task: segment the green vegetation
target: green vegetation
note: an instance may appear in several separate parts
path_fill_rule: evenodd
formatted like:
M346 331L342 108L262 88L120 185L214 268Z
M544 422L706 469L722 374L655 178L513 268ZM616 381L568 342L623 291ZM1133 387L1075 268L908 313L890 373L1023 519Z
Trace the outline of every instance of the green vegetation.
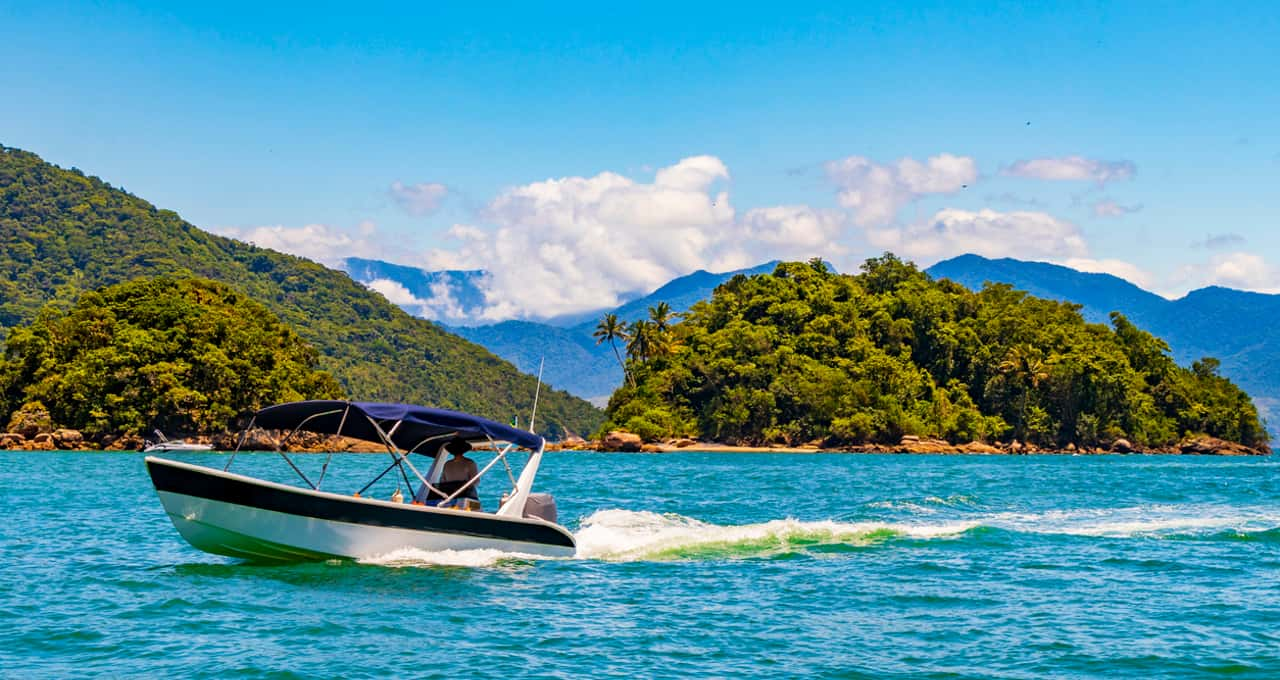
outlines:
M904 435L935 436L954 442L1019 439L1043 446L1100 445L1125 437L1137 446L1169 445L1188 435L1205 434L1253 446L1267 439L1249 396L1217 373L1217 360L1203 359L1188 369L1176 366L1165 343L1114 313L1111 327L1084 322L1076 305L1034 298L1005 285L991 285L976 293L947 280L934 281L911 264L888 255L867 261L857 276L832 274L822 261L780 264L772 275L738 276L718 287L710 300L696 305L674 326L661 309L629 328L628 369L637 384L620 388L611 399L604 428L624 428L649 439L671 436L700 436L730 443L895 443Z
M76 170L59 169L28 152L0 146L0 335L11 327L32 322L46 304L69 311L82 293L146 276L199 277L216 280L263 304L320 352L319 367L333 375L351 398L410 402L468 411L503 421L530 412L536 382L493 354L424 320L414 318L343 274L306 260L203 232L176 215ZM543 391L538 418L552 437L566 430L589 432L599 425L602 414L589 404L562 391Z
M31 325L10 330L0 371L0 412L37 413L46 409L53 426L70 427L90 434L149 433L154 427L181 433L225 431L235 416L278 402L315 398L342 398L341 387L328 373L316 370L318 353L263 306L221 284L206 279L140 279L83 295L67 312L49 305Z
M626 342L630 338L627 325L619 320L615 313L607 313L602 318L592 334L598 344L608 342L629 384L634 384L618 351L617 346L618 341Z

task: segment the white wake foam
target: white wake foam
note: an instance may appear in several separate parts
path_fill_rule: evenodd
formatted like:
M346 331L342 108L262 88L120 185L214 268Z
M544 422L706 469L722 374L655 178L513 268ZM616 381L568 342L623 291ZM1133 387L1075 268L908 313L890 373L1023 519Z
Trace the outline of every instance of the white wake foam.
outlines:
M1160 505L1145 505L1113 508L1059 510L1036 513L997 513L983 520L983 524L1009 530L1029 533L1108 537L1155 537L1171 535L1196 534L1233 529L1248 531L1268 530L1280 526L1280 513L1266 508Z
M358 560L363 564L394 567L419 567L442 566L475 567L490 567L505 561L547 559L534 555L489 549L429 551L415 548L401 548L382 555L368 557Z
M920 521L802 521L790 518L738 525L719 525L675 514L611 509L597 511L582 520L575 536L577 546L576 559L631 561L768 555L816 546L869 545L897 537L924 539L951 539L980 526L1020 533L1126 538L1201 535L1227 530L1264 531L1280 527L1280 512L1273 508L1226 508L1210 506L1146 505L1129 507L1052 510L1038 513L1018 512L972 513L956 519L937 518L935 507L920 511ZM433 551L405 548L359 561L368 564L396 567L453 566L466 567L491 567L505 562L552 559L529 554L486 549ZM924 502L941 505L954 503L950 500L927 498ZM893 509L910 509L904 504L893 504Z
M807 544L864 544L889 535L929 538L959 535L979 524L972 521L907 524L872 522L803 521L784 519L741 525L715 525L679 515L611 509L598 511L583 520L577 534L577 557L589 559L624 560L642 559L682 551L756 545L775 544L781 547L794 543Z

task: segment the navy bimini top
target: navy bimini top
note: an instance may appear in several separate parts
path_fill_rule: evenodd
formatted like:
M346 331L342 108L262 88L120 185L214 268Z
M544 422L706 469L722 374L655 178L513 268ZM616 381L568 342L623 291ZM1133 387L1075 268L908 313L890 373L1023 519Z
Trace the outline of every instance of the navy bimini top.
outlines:
M480 417L455 411L406 404L333 400L311 400L273 405L257 412L254 417L257 426L269 429L290 430L296 429L323 434L335 434L378 443L382 441L370 420L374 421L398 448L406 451L415 449L425 440L455 433L457 437L471 442L506 441L535 451L543 445L543 439L535 434ZM434 446L420 453L435 454Z

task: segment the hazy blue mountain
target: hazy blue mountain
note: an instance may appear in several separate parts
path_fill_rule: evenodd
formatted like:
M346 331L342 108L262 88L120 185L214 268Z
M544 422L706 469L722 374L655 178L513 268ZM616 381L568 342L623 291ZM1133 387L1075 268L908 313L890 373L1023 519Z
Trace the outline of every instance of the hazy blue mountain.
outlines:
M527 367L527 372L537 376L540 361L545 358L544 381L548 384L602 405L607 402L607 398L622 380L621 368L608 345L597 346L590 334L535 322L512 320L486 326L464 327L450 327L450 331L470 341L485 347L519 367Z
M1218 287L1199 289L1179 299L1168 300L1112 275L1081 272L1054 264L1006 259L993 260L974 255L965 255L935 264L926 271L934 277L948 278L971 288L980 288L985 281L1006 283L1037 296L1074 302L1083 306L1082 312L1089 320L1107 323L1110 311L1120 311L1141 327L1166 340L1179 364L1185 364L1209 355L1222 361L1221 372L1254 396L1260 409L1269 417L1273 430L1280 412L1280 343L1271 327L1280 319L1280 295L1253 293Z
M947 278L975 290L980 289L986 281L1006 283L1037 297L1069 301L1083 305L1082 313L1090 321L1109 324L1108 316L1111 311L1120 310L1141 327L1147 328L1146 320L1160 313L1171 301L1113 275L1082 272L1060 265L1011 259L989 259L976 255L963 255L934 264L925 271L935 278Z
M649 294L622 305L612 310L622 321L631 322L648 317L648 308L662 301L667 302L675 312L685 312L695 303L708 297L717 286L738 274L753 274L771 272L776 268L778 261L772 261L754 267L722 273L713 273L701 270L674 279ZM585 330L588 335L592 332L605 310L601 310L574 327L580 331Z

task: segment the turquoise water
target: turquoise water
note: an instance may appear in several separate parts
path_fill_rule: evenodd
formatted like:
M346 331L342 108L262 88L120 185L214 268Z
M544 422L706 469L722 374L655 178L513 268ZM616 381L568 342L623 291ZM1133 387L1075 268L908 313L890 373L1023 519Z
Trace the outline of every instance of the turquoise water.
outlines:
M547 454L539 486L556 494L563 522L579 537L578 559L540 560L493 553L436 554L404 551L363 561L277 566L244 564L199 552L182 541L163 514L136 454L0 452L0 673L6 677L129 676L236 677L634 677L1280 677L1280 464L1273 460L1164 457L1001 457L735 454ZM385 456L337 455L325 488L344 491L385 464ZM232 470L279 479L292 474L276 455L242 455ZM186 454L173 457L222 467L220 454ZM323 457L302 456L308 472L317 471Z

